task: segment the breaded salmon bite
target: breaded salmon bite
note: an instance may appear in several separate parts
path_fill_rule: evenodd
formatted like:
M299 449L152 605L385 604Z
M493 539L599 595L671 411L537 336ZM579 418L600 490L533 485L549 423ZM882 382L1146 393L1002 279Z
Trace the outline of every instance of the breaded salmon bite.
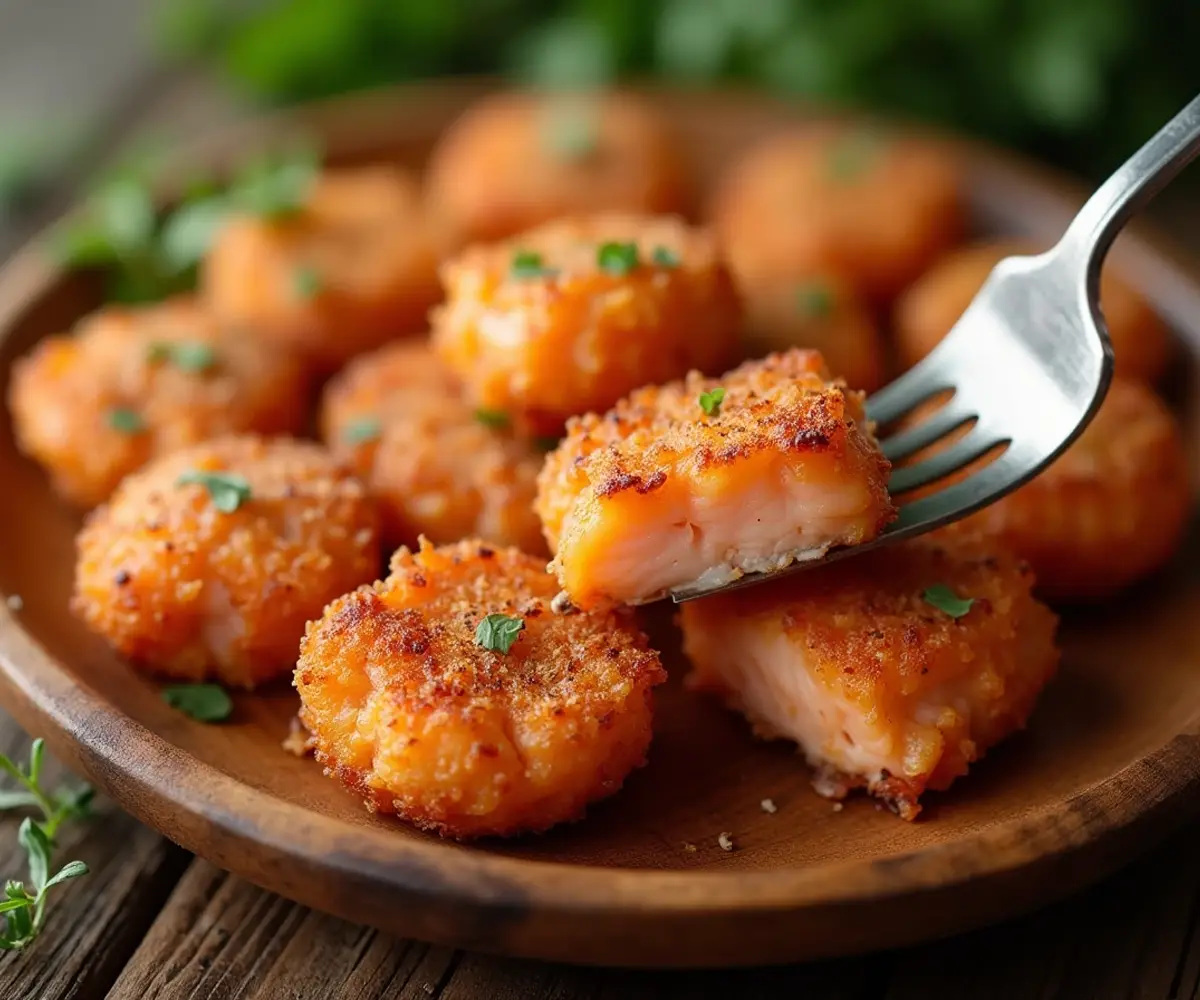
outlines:
M331 371L356 354L426 328L428 310L441 296L437 275L438 239L424 212L416 180L397 167L377 166L327 171L315 180L300 210L281 217L239 216L223 224L201 269L201 294L212 311L227 323L241 325L270 339L276 348L301 354L319 369Z
M363 485L316 444L280 439L235 437L216 440L160 458L123 482L110 501L92 513L78 537L73 611L140 671L188 682L212 680L232 687L249 688L289 673L307 621L319 616L328 601L377 576L379 564L378 515Z
M883 339L870 309L843 279L826 276L799 282L787 282L774 287L755 289L744 296L746 318L745 349L752 358L794 347L810 348L820 352L833 376L843 378L850 388L871 392L886 382L887 359Z
M925 790L944 790L993 745L1024 726L1042 689L1056 669L1055 616L1032 596L1033 575L1017 558L973 540L923 537L759 586L683 604L681 618L685 651L694 669L687 682L693 689L715 693L745 715L761 738L794 740L816 773L815 786L821 794L840 799L852 788L864 787L907 820L917 817Z
M606 409L635 387L682 376L691 368L717 373L737 358L742 313L733 286L711 236L675 218L604 214L556 221L499 244L474 246L442 266L448 301L434 313L434 344L441 356L463 381L474 405L509 414L536 434L557 435L568 416Z
M831 274L840 276L871 302L887 302L917 276L938 255L956 241L964 225L962 170L952 153L936 143L912 135L892 134L878 127L850 124L815 123L798 126L765 140L738 159L720 185L711 208L717 230L739 284L745 294Z
M910 367L925 357L949 331L969 305L996 264L1007 256L1038 253L1038 246L1018 241L991 241L957 249L945 255L907 289L896 303L894 329L897 358L904 367ZM1145 298L1124 281L1111 262L1103 268L1099 300L1113 345L1117 373L1154 382L1162 375L1171 355L1170 333Z
M692 586L711 586L735 580L749 572L778 570L796 561L820 558L832 547L858 544L875 538L896 515L885 488L890 467L863 416L863 395L830 380L818 353L796 349L745 364L717 380L691 373L685 380L636 391L603 417L591 414L571 421L566 438L549 457L539 479L537 508L555 558L551 565L572 605L586 609L613 603L640 604Z
M124 476L156 457L219 435L246 432L282 434L301 430L308 401L308 379L301 365L239 329L216 321L191 298L182 297L143 307L107 307L82 320L74 334L47 337L15 364L8 398L19 448L46 468L58 493L76 505L90 508L106 499Z
M331 452L351 465L380 501L386 544L415 544L420 534L439 544L475 536L541 556L546 550L539 519L533 509L537 477L544 460L544 444L517 435L504 415L478 410L464 400L461 385L424 342L391 345L353 360L325 389L322 411L322 432Z
M432 154L428 170L427 191L431 206L452 239L464 242L501 239L564 215L605 211L657 214L687 211L691 192L686 163L669 126L656 111L634 95L509 92L488 97L471 106L444 134Z
M317 759L366 801L368 809L398 815L420 827L461 839L535 832L581 817L587 804L616 792L631 771L643 764L651 737L652 689L666 678L658 658L627 609L569 616L552 615L549 607L556 588L540 560L512 549L499 549L470 540L435 549L424 540L416 553L402 547L393 558L388 579L337 600L308 628L295 673L303 724L312 733Z
M1137 380L1116 378L1095 417L1076 442L1042 474L1013 493L946 530L988 535L1030 562L1037 577L1039 593L1054 601L1084 601L1104 599L1160 568L1180 547L1194 505L1187 460L1179 423L1153 391Z

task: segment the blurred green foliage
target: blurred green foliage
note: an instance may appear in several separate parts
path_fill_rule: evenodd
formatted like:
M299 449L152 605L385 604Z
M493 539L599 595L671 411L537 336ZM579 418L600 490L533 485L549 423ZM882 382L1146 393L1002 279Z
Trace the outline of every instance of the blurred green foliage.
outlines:
M308 99L389 82L444 74L505 72L550 85L586 84L616 76L657 76L680 82L744 81L802 97L929 120L1016 145L1095 174L1101 174L1144 139L1199 88L1194 42L1200 37L1200 0L257 0L174 0L164 7L159 34L170 53L215 64L242 92L276 103Z

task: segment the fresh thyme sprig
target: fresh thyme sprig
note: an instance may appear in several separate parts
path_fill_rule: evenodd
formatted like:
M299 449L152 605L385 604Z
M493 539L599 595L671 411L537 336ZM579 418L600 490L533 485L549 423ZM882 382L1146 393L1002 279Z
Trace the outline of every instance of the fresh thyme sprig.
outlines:
M4 927L0 935L0 950L19 950L29 945L42 930L46 917L49 890L56 885L88 873L88 867L81 861L71 861L51 875L51 865L57 833L65 821L88 817L94 792L89 786L61 787L49 791L40 783L45 743L39 738L31 746L28 765L25 771L5 755L0 754L0 769L15 779L21 787L14 789L0 789L0 811L31 807L42 814L41 821L26 816L18 829L18 841L28 855L29 883L13 880L6 881L0 903L0 913L4 919Z

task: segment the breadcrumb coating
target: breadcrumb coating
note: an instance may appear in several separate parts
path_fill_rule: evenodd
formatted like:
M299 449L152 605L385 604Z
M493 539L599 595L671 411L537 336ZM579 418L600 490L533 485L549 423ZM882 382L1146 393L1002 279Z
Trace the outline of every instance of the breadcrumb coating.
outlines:
M110 501L90 514L78 538L73 611L139 670L183 681L216 680L228 686L250 688L290 672L307 621L320 615L327 602L377 575L379 564L378 515L362 484L315 444L282 439L221 438L160 458L122 483ZM241 476L250 494L237 509L224 513L204 485L180 485L182 474L195 471Z
M46 468L58 494L80 507L91 507L105 500L123 478L153 458L213 437L242 432L281 434L299 431L304 421L309 383L301 365L239 329L215 321L193 298L181 297L145 307L109 306L83 319L74 334L46 337L14 365L9 401L20 448ZM182 348L182 364L170 352Z
M322 410L323 436L334 455L349 462L380 502L387 545L415 544L421 534L435 543L449 543L465 537L479 537L541 556L546 550L538 518L533 509L537 477L544 460L544 450L538 443L517 435L511 427L495 427L492 416L480 414L464 399L461 386L426 343L403 342L357 358L326 386Z
M747 716L759 737L795 740L816 772L815 785L820 793L839 799L854 787L865 787L905 819L916 818L924 791L945 789L996 743L1024 725L1060 658L1054 639L1056 616L1032 596L1033 575L1025 564L995 546L964 536L954 538L925 536L760 586L683 604L681 616L685 652L694 667L687 683L696 690L713 692ZM928 594L936 586L972 603L957 619L929 600Z
M659 661L628 610L561 616L549 613L555 586L539 560L510 548L493 548L473 539L437 549L423 540L419 551L397 550L388 579L337 600L308 628L295 674L303 723L313 735L317 760L365 800L368 809L397 814L418 826L460 839L534 832L581 817L587 804L617 791L630 771L642 764L651 738L652 688L666 678ZM524 624L508 654L484 648L475 641L479 623L491 613L519 617Z
M602 211L668 213L686 211L691 197L688 167L666 121L642 100L628 94L572 96L511 92L494 95L473 104L442 136L432 154L427 173L427 194L441 225L459 242L500 239L564 215Z
M240 324L270 339L277 348L302 355L319 370L334 370L350 357L426 327L428 309L441 297L437 270L440 242L424 213L416 180L396 167L377 166L327 171L319 177L301 210L283 218L242 216L229 221L219 231L201 272L201 295L213 312L230 324Z
M885 489L890 468L863 416L863 395L830 380L818 352L796 349L744 364L716 380L692 373L683 381L637 390L604 416L592 414L570 421L567 436L549 457L539 479L537 509L555 558L551 565L573 605L588 609L608 602L641 603L695 581L714 584L752 571L782 568L796 559L818 558L833 545L853 545L873 538L896 516ZM699 397L719 387L725 393L716 413L705 413Z
M440 355L464 382L469 397L477 405L508 413L536 434L557 435L568 416L606 409L636 387L680 377L692 368L715 373L737 358L740 339L740 304L712 237L676 218L607 214L558 220L499 244L473 246L441 267L447 303L434 312L434 344ZM609 243L635 243L638 264L623 274L603 267L599 260L600 248ZM527 254L537 254L541 269L536 273L514 273L514 263Z

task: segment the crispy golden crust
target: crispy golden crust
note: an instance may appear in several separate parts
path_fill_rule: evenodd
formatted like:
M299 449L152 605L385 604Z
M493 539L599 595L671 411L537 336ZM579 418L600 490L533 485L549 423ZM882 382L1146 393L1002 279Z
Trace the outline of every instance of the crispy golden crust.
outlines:
M845 125L809 124L775 135L745 154L722 181L713 204L713 217L740 287L745 294L823 275L839 275L871 300L886 301L916 277L938 253L954 243L963 225L961 167L946 149L918 137L890 135Z
M336 457L349 461L380 501L387 544L414 544L421 534L438 544L473 536L540 555L546 552L539 521L533 510L537 476L545 457L542 448L507 429L486 427L463 397L460 385L425 343L399 343L356 359L326 386L322 410L323 436ZM357 441L353 432L364 421L378 420L379 435Z
M897 300L894 326L896 349L899 362L908 368L924 358L949 331L972 300L995 265L1006 256L1032 254L1040 249L1036 244L1011 240L980 243L951 251L934 264ZM1101 304L1113 344L1118 374L1153 381L1161 376L1171 356L1171 336L1146 299L1120 278L1110 262L1103 271L1101 283Z
M393 557L389 579L334 601L321 620L309 626L295 674L305 726L313 733L318 761L364 798L369 809L397 814L419 826L459 839L537 831L580 817L588 803L617 791L630 771L643 763L651 735L652 688L666 678L658 659L628 611L560 616L549 613L555 587L539 560L512 549L494 549L472 540L436 549L424 542L416 554L403 547ZM476 627L489 613L522 617L525 625L507 656L475 643Z
M1154 571L1171 557L1181 543L1193 503L1185 450L1177 421L1153 391L1138 381L1117 378L1096 416L1080 438L1047 470L1020 490L948 529L990 535L1033 564L1041 594L1058 601L1102 600Z
M219 439L161 458L123 482L110 501L90 515L78 538L73 611L141 670L186 681L214 680L246 689L284 674L292 667L306 621L319 615L327 602L377 575L379 563L378 516L363 486L316 444L242 437ZM203 485L176 485L182 473L189 470L224 471L242 475L251 485L251 498L232 513L221 512Z
M441 297L437 274L438 240L424 216L416 181L395 167L375 166L328 172L320 177L301 211L284 219L241 217L228 222L218 234L201 273L202 297L220 318L256 330L280 347L301 353L321 369L333 369L354 355L425 327L428 309Z
M220 435L239 432L286 433L298 431L303 422L309 384L300 364L239 331L217 323L190 298L177 298L156 305L134 308L108 307L83 320L75 334L45 338L14 365L9 401L20 448L46 468L58 493L79 506L90 507L106 499L121 479L154 457ZM212 349L212 366L193 371L159 357L152 348L163 345L205 346ZM123 430L109 422L126 410L138 424Z
M822 789L837 794L864 784L908 820L916 816L924 789L945 789L991 746L1025 724L1040 692L1057 667L1056 617L1030 594L1034 577L1026 565L997 547L963 535L956 538L919 538L765 585L685 604L682 609L685 651L695 668L688 682L695 688L718 692L734 707L748 711L761 736L799 738L790 721L803 713L793 703L763 698L760 692L807 690L809 712L823 712L803 746L811 763L822 770ZM939 584L974 602L957 620L924 599L927 589ZM765 662L747 666L755 643L765 650ZM892 769L866 765L881 760L896 760ZM804 674L808 689L793 680Z
M514 414L536 434L557 435L568 416L605 409L635 387L681 376L691 368L714 373L737 357L741 306L711 236L672 217L654 218L609 214L560 220L500 244L474 246L441 268L448 301L434 313L434 347L463 380L474 403ZM598 267L598 248L610 241L637 243L640 265L627 274L612 274ZM538 253L552 274L528 277L512 276L512 262L519 251ZM652 254L661 246L678 257L678 265L656 264Z
M750 357L794 347L809 348L820 352L833 376L844 379L849 387L872 393L886 381L886 355L882 336L869 308L843 279L825 275L800 282L789 281L769 287L746 289L743 296L747 317L745 348Z
M444 133L430 160L427 191L434 210L451 237L463 241L500 239L563 215L602 211L665 213L685 211L690 199L686 164L665 121L643 102L627 94L610 94L593 98L559 98L524 93L503 93L478 102Z
M570 420L566 437L548 457L539 479L537 510L561 575L577 543L604 519L603 503L629 491L642 496L680 484L699 487L712 471L742 467L741 475L728 474L736 481L755 472L754 456L792 456L827 467L831 475L861 480L870 497L870 517L863 539L874 536L895 516L885 488L890 467L872 437L862 429L862 393L849 391L841 383L830 383L821 356L815 351L796 349L746 363L716 380L692 372L682 381L637 390L602 417L594 414ZM700 394L719 386L726 391L717 417L706 416L698 401ZM573 600L587 607L587 598L568 589Z

